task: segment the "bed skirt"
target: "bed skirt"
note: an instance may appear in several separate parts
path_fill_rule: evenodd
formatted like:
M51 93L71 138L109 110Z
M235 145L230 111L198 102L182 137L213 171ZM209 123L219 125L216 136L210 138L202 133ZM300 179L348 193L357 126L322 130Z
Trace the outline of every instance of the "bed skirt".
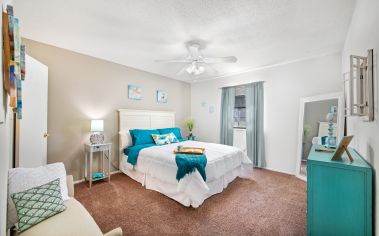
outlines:
M185 206L189 207L191 206L195 208L199 207L206 199L215 194L220 193L237 177L251 179L251 174L253 169L251 165L245 165L243 164L228 172L219 178L205 183L202 179L200 173L196 170L190 174L188 174L177 183L170 183L161 180L146 173L135 170L131 164L127 162L127 158L123 157L120 161L120 171L127 175L134 180L138 182L147 189L153 190L161 193Z

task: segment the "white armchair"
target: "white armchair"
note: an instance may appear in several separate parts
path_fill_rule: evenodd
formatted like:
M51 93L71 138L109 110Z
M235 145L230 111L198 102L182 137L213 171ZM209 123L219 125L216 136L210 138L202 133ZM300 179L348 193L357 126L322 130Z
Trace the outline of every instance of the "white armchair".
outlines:
M66 210L44 221L21 233L17 236L39 236L43 235L62 236L72 235L89 236L122 236L123 234L121 228L117 228L105 234L103 234L98 226L94 220L88 212L81 203L77 201L74 197L74 185L72 176L67 176L68 195L71 198L63 203L67 206Z
M27 230L21 233L17 234L17 232L12 232L12 235L23 236L39 236L43 235L60 236L74 235L83 236L122 236L123 234L121 228L117 228L105 234L103 234L99 227L89 213L84 207L81 203L74 198L74 184L72 176L67 176L66 183L67 181L67 190L69 198L64 203L68 208L64 211L47 219Z

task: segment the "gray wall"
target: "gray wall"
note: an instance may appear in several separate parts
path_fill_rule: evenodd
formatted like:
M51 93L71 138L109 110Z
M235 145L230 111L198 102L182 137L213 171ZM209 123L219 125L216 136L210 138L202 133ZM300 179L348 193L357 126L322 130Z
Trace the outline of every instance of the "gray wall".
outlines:
M344 73L349 71L349 58L351 54L355 55L366 56L368 49L374 49L374 101L375 109L374 113L375 121L371 122L362 121L359 117L349 117L347 120L347 126L348 134L355 135L352 141L351 145L355 147L360 153L364 157L370 162L376 171L379 169L379 115L378 109L379 99L379 65L378 61L379 43L379 0L358 0L355 9L343 50L342 63L342 68ZM379 236L379 207L375 207L375 234ZM377 193L379 188L379 182L376 175L375 186ZM379 194L375 194L375 202L379 203Z
M221 97L221 87L245 84L250 82L265 81L264 86L264 124L266 168L273 170L294 174L297 166L297 154L300 98L307 97L330 93L342 92L343 84L341 78L341 56L338 52L332 54L265 68L258 70L254 70L238 75L201 82L193 83L191 90L191 114L196 119L197 125L194 132L201 141L219 142ZM214 107L214 113L207 112L210 106ZM206 102L207 106L203 106L203 102Z
M337 106L338 104L338 99L330 99L332 100L317 101L313 102L309 102L305 104L304 115L303 128L306 125L310 127L310 133L306 136L308 137L303 137L303 142L305 142L304 149L305 154L306 152L306 156L308 156L308 154L312 145L312 138L318 136L319 125L319 121L320 122L326 121L326 117L327 113L329 113L331 105L332 106ZM335 123L337 119L335 117L334 121Z
M26 39L23 39L29 55L49 66L48 131L51 135L48 140L48 163L64 162L68 173L73 175L76 180L84 178L84 160L83 145L88 140L90 123L90 119L104 119L106 141L113 143L113 155L112 162L114 169L118 168L118 118L116 110L120 108L176 111L176 125L184 129L184 120L190 116L190 84L174 80L150 73L73 52ZM135 100L129 100L127 96L127 84L137 85L143 87L143 99L139 101ZM156 102L156 89L168 91L168 104L163 104Z

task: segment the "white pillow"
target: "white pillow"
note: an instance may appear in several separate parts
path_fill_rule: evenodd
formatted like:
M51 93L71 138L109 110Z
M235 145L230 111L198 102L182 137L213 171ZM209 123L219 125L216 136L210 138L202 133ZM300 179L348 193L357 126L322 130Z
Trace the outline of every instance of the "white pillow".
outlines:
M120 150L122 150L130 146L132 146L132 139L129 131L123 130L119 132L120 138Z
M9 228L16 224L18 220L16 209L10 195L14 193L20 192L45 184L58 178L60 179L60 183L62 198L64 201L69 199L68 194L66 178L66 171L63 163L60 162L39 167L33 168L16 168L8 170L8 215L7 219L8 227Z

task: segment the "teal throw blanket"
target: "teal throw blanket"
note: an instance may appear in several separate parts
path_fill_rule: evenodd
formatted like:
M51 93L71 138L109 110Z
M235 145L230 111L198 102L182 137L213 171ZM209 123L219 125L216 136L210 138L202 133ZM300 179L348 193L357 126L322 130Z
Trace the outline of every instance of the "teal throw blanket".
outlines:
M148 144L144 144L132 146L129 147L124 149L124 154L128 156L127 162L134 166L135 165L137 164L138 157L140 152L142 149L154 146L156 146L156 144L155 143L152 143ZM182 139L179 139L178 138L179 142L183 142L188 140Z
M191 173L197 169L202 177L204 181L206 181L206 177L205 168L207 163L207 159L205 155L180 154L176 154L176 163L178 168L176 178L178 181L184 177L187 174Z
M124 150L124 154L128 156L127 162L134 166L135 165L137 164L137 160L138 160L139 153L142 149L154 146L157 146L154 144L141 144L143 145L138 145L129 147L125 149Z

